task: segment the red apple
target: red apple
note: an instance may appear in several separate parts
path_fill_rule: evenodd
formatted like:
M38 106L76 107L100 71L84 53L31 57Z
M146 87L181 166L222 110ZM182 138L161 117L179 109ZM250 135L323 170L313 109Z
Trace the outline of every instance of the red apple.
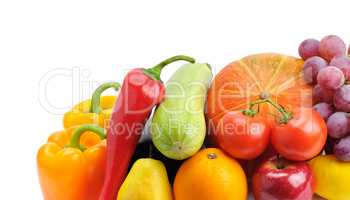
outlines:
M307 163L303 162L292 162L279 158L275 158L264 163L258 168L253 177L253 191L255 200L313 200L313 178L311 170Z
M238 160L242 167L248 179L248 181L250 181L258 167L264 163L268 160L275 158L276 158L277 154L278 154L271 144L269 144L267 148L260 156L253 160Z
M261 165L266 162L266 161L271 160L277 157L278 153L277 152L272 145L273 144L269 144L268 146L262 155L261 155L255 160L256 164L256 167L260 167L260 165Z

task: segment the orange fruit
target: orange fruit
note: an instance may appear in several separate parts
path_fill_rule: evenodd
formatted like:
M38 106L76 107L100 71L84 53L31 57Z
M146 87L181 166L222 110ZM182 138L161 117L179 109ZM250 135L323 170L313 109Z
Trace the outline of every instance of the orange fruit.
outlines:
M214 79L208 93L207 112L208 123L211 129L211 133L215 133L212 128L218 129L222 118L227 112L245 109L249 108L249 103L267 97L286 108L289 112L298 107L312 107L312 88L304 80L302 71L303 67L303 60L296 58L279 54L270 53L247 56L239 61L233 62L221 70ZM275 108L269 104L265 103L260 105L260 109L259 116L266 118L273 126L275 121L275 116L279 114Z
M214 148L209 148L200 151L192 157L183 163L176 175L174 183L174 192L175 200L247 200L247 182L246 177L242 168L238 162L224 154L221 150Z

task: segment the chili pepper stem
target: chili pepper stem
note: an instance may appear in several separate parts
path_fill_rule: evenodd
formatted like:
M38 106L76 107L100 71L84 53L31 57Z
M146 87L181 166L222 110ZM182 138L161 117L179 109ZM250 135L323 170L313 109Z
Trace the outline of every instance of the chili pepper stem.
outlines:
M165 60L153 67L152 68L144 69L145 74L146 74L152 78L156 80L162 81L160 75L163 68L167 65L173 62L183 60L183 61L187 61L191 63L194 63L195 61L196 60L188 56L182 55L179 55L172 57Z
M100 106L100 98L102 93L106 90L110 88L114 88L116 91L120 88L120 84L116 82L108 82L99 86L94 92L92 96L90 108L90 112L93 113L99 114L102 110Z
M87 125L83 125L74 130L69 145L66 146L68 147L77 148L81 150L82 151L84 151L86 148L81 145L80 144L80 139L83 134L84 133L88 131L94 132L96 134L102 139L106 139L106 135L104 129L98 126L94 125L89 125L89 124Z
M279 121L282 123L287 123L292 117L291 113L287 112L284 108L273 101L271 99L267 98L268 99L263 99L253 102L250 103L249 108L250 109L244 110L241 112L244 114L252 117L259 113L252 108L256 105L260 106L259 105L263 103L268 103L273 106L276 110L280 112L282 116L282 119Z

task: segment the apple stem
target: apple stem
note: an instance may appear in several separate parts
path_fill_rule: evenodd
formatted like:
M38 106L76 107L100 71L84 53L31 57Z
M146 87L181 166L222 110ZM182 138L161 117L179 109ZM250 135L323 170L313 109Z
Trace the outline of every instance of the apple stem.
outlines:
M272 99L267 98L265 99L258 100L249 104L249 109L244 110L241 112L245 115L253 117L259 112L259 106L257 111L252 108L256 105L260 106L259 105L263 103L268 103L274 107L275 109L281 113L282 117L280 120L280 123L284 123L285 125L291 118L292 120L292 113L288 112L280 105L271 100Z
M277 154L277 161L276 165L277 169L283 169L284 167L282 160L279 154Z

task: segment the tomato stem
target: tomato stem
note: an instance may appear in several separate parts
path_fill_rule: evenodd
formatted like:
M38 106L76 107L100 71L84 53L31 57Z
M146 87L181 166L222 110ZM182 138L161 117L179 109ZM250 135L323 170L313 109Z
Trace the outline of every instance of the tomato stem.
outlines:
M279 122L283 123L287 123L291 118L292 120L292 115L291 113L286 111L282 106L274 102L270 99L266 99L266 102L270 103L273 106L281 113L282 117L281 121Z
M274 107L275 109L281 113L282 117L280 121L280 123L287 123L291 118L292 120L292 114L289 112L288 112L280 105L271 100L272 99L266 98L268 99L263 99L255 101L256 102L251 102L249 105L249 109L245 110L242 111L242 113L248 116L254 117L259 111L259 108L258 111L254 110L254 106L258 105L258 106L263 103L268 103Z

